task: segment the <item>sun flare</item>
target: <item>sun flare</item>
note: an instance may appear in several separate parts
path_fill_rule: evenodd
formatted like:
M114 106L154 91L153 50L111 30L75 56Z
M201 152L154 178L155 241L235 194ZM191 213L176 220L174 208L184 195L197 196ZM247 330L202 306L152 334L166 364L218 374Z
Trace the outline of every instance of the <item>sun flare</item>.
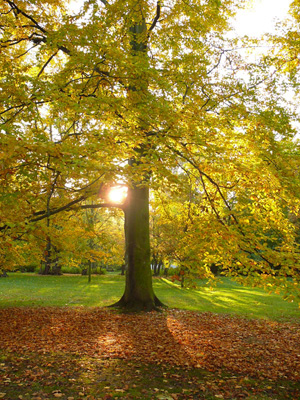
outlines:
M110 191L108 196L110 201L113 203L121 203L126 199L127 193L127 187L112 187Z

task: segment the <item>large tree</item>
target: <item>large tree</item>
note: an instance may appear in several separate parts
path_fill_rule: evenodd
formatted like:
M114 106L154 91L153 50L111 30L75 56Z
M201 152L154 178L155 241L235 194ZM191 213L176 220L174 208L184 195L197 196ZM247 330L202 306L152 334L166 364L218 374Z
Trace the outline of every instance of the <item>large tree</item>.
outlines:
M1 213L3 238L8 249L13 239L22 239L36 229L49 230L51 218L60 212L89 205L83 203L88 197L94 200L93 207L115 206L124 209L127 272L125 292L118 305L130 308L151 309L161 304L153 292L150 265L149 220L149 190L164 191L171 196L184 188L181 177L183 172L201 200L192 202L198 220L185 228L195 242L199 233L208 242L211 231L224 246L222 262L231 274L264 274L272 279L274 267L280 264L284 275L294 275L293 265L299 261L292 225L287 214L295 209L289 183L288 159L294 152L288 113L278 101L280 95L269 62L247 65L235 50L236 42L224 39L229 19L241 2L236 0L142 1L85 0L81 3L53 0L3 0L1 8L1 141L3 148L3 192ZM125 204L108 204L106 200L107 188L120 181L129 188ZM280 237L280 244L271 254L265 240L275 230Z

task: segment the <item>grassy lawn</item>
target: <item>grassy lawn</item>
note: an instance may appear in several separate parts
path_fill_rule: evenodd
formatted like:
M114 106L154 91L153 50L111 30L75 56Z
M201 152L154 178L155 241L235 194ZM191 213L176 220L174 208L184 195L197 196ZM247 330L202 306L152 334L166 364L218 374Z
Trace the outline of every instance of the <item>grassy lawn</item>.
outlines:
M110 274L102 276L93 276L90 285L87 281L87 277L77 275L65 276L42 276L25 273L10 273L8 278L0 279L0 308L27 306L33 307L42 306L71 306L100 307L110 305L121 297L124 287L124 277L117 275ZM222 278L221 282L213 290L200 282L197 290L182 289L177 285L165 279L154 279L154 290L158 297L171 308L177 308L202 312L208 312L240 315L252 318L263 318L277 320L291 320L300 318L299 304L284 301L279 295L269 294L261 289L244 287L226 278Z

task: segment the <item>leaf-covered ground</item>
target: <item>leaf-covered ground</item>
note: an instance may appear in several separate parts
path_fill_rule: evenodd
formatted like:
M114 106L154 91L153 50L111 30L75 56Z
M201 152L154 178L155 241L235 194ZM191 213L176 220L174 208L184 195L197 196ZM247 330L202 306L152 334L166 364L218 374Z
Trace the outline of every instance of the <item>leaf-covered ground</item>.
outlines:
M282 323L205 313L177 310L169 310L163 313L131 314L122 314L106 309L26 308L0 309L0 399L50 399L55 398L70 399L178 399L300 399L300 324Z

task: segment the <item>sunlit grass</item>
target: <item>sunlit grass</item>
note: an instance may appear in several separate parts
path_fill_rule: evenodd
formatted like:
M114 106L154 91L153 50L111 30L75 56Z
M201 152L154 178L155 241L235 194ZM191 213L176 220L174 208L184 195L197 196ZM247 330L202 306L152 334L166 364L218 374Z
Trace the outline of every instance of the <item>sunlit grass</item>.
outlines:
M247 316L253 318L265 318L279 320L300 319L300 311L298 303L290 303L286 301L280 296L276 294L270 294L262 289L245 287L227 278L222 278L216 287L211 288L205 285L200 286L197 290L182 289L177 285L164 279L164 284L170 286L170 290L165 299L163 291L160 300L167 302L170 307L175 307L203 312L208 311L216 313L236 314ZM179 295L171 295L176 289Z
M101 307L110 305L119 299L123 293L125 281L123 276L110 274L103 276L93 276L90 285L87 281L87 277L77 275L67 276L42 276L24 273L10 273L8 278L0 278L0 307L27 306L33 307L40 306L68 306ZM215 288L210 288L200 281L197 290L182 289L177 285L165 279L153 279L155 293L169 308L178 308L204 312L222 313L242 315L252 318L264 318L282 320L300 319L300 312L298 304L285 302L279 295L269 294L262 289L244 287L224 277Z
M108 276L93 276L90 285L87 281L87 277L77 275L67 276L42 276L31 274L10 273L8 278L0 279L0 307L15 306L103 306L108 305L115 301L117 301L122 294L124 283L124 278L120 276L106 275Z

